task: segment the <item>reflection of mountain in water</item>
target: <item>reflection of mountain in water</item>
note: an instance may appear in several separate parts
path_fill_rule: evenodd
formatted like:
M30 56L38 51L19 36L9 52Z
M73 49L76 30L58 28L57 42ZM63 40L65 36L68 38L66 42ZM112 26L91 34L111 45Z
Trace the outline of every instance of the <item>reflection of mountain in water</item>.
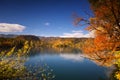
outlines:
M74 53L78 53L83 52L81 50L74 48L42 48L41 50L40 48L40 53L64 53L62 54L66 53L70 53L68 54Z
M35 48L37 49L32 49L30 52L30 56L32 56L38 54L62 54L60 53L64 54L69 53L70 54L74 54L72 53L77 54L81 53L83 52L79 49L73 48L37 48L39 49Z

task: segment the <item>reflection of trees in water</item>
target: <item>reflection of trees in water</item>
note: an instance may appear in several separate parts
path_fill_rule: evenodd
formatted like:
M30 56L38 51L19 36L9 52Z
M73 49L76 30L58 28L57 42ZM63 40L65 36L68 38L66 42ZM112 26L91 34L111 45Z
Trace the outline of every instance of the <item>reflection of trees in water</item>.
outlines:
M119 67L115 64L118 63L118 59L120 58L115 57L117 56L112 54L108 52L103 51L105 52L100 51L102 52L96 52L92 54L90 53L83 53L85 54L85 58L86 57L97 64L98 65L103 66L108 68L107 72L106 72L108 77L109 77L110 80L116 80L115 77L116 72L120 72L119 71L117 68ZM119 79L119 78L118 77L118 79Z
M46 47L44 48L40 48L40 53L52 53L50 54L55 53L53 54L57 53L55 54L60 53L73 53L71 54L76 53L81 53L83 52L79 49L75 48L58 48L60 47L50 48Z
M99 65L107 67L112 66L114 63L114 59L116 58L112 55L108 53L102 52L104 53L100 52L97 52L93 54L85 53L85 56L95 62Z
M108 68L112 66L112 65L116 65L115 66L116 69L112 70L112 73L108 75L110 75L113 77L111 78L115 78L116 74L116 72L120 72L118 69L120 69L120 67L118 65L120 64L118 60L120 59L120 55L120 51L118 51L116 49L116 47L114 43L107 42L103 42L106 40L104 38L101 43L99 42L98 41L101 39L97 39L97 41L95 39L94 42L90 40L87 41L87 43L86 41L84 46L83 49L85 56L97 64L101 66L103 66ZM116 78L119 79L120 79L120 78ZM114 80L114 79L110 79L113 80ZM117 53L115 52L119 52ZM119 57L117 57L118 55Z

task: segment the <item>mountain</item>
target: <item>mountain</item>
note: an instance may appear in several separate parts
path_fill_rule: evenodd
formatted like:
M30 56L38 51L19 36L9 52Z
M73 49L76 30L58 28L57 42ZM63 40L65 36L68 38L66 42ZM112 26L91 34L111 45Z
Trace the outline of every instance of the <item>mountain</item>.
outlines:
M0 34L0 37L5 38L14 38L18 36L19 35L11 34Z
M35 41L41 40L39 38L39 37L32 35L20 35L15 38L17 39L22 39L30 41L30 40Z

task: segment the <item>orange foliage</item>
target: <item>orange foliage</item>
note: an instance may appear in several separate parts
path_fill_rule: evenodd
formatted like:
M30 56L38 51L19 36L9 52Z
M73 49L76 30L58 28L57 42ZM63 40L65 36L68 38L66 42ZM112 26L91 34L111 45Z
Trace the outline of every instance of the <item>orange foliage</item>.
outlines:
M90 0L92 8L94 15L95 16L88 19L90 20L87 20L83 18L76 18L75 23L77 24L82 21L83 21L87 24L88 22L89 26L86 29L90 31L94 31L95 36L94 41L89 41L91 40L86 41L84 48L83 46L84 51L87 55L91 56L91 58L101 59L105 58L103 59L109 59L107 60L111 59L111 56L114 57L114 54L116 50L119 50L120 52L120 0Z
M120 1L118 0L94 0L98 3L93 3L95 2L93 0L90 1L93 1L91 4L92 5L92 9L94 13L94 17L92 17L87 21L89 21L89 25L86 29L90 31L94 31L95 37L93 41L90 41L90 40L86 42L84 48L83 46L84 52L86 54L87 58L92 59L92 60L100 65L107 66L112 66L110 65L114 64L115 54L116 51L120 51ZM95 5L97 4L97 6Z

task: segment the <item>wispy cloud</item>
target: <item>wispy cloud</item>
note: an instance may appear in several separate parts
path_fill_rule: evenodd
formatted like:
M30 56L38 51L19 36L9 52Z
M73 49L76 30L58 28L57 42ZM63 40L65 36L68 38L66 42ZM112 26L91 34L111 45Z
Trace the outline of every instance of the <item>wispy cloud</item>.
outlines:
M19 24L15 24L5 23L0 23L0 32L22 32L25 28L25 26Z
M59 37L74 37L79 38L84 37L89 38L90 37L94 37L94 31L92 31L88 33L85 34L83 31L79 30L75 31L77 30L74 30L70 33L63 33L63 35Z
M50 24L51 23L47 22L43 24L46 26L49 26Z

